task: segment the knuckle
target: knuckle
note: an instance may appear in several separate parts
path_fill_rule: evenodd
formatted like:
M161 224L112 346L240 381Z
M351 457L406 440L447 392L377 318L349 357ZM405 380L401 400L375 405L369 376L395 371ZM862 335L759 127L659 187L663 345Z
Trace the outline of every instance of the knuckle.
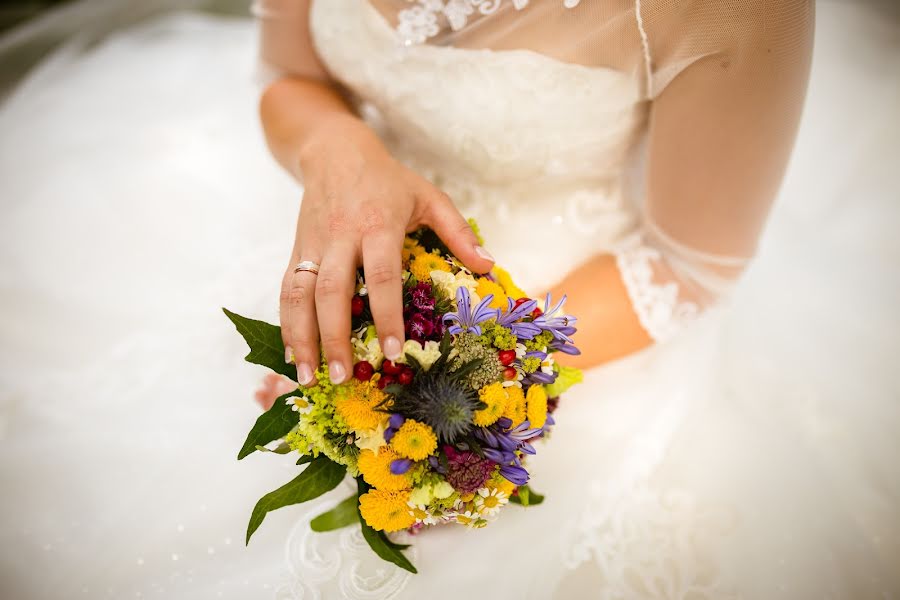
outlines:
M315 291L317 298L327 299L346 294L346 287L343 281L333 273L328 273L324 272L319 274Z
M341 351L347 342L347 337L336 333L323 333L321 337L321 342L327 353L331 354L335 354Z
M359 228L361 233L368 236L382 233L385 229L385 223L382 211L379 207L370 205L362 207L359 217Z
M291 308L295 308L305 305L309 299L309 291L307 287L303 285L291 285L291 286L281 291L281 303Z
M391 264L383 262L379 262L365 269L365 276L366 284L372 286L382 286L387 284L398 283L400 280L400 273L397 267Z
M294 350L303 356L313 356L318 354L316 348L318 340L316 336L312 335L308 328L296 328L291 332L294 343Z
M330 210L327 216L327 228L329 233L333 236L342 234L348 231L349 227L349 221L345 211L337 210Z

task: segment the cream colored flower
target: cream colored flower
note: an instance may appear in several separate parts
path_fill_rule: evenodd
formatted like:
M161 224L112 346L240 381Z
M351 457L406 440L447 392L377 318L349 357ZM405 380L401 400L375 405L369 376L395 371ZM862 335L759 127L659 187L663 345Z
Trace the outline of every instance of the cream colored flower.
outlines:
M370 363L376 371L381 367L384 357L379 341L376 337L371 337L368 342L355 336L351 337L351 344L354 358L354 362L366 361Z
M474 305L482 300L476 291L478 284L474 277L469 273L462 271L458 272L455 276L451 273L440 271L433 271L430 273L433 284L443 291L451 300L455 298L458 287L466 287L470 294L470 302Z
M379 448L385 444L384 433L387 427L387 423L383 422L373 429L355 432L355 438L354 444L361 450L369 449L374 453L378 454Z
M429 341L425 342L424 347L420 342L413 340L407 340L404 344L401 355L397 362L406 364L406 355L409 354L420 363L423 368L427 371L440 356L439 342L433 341Z

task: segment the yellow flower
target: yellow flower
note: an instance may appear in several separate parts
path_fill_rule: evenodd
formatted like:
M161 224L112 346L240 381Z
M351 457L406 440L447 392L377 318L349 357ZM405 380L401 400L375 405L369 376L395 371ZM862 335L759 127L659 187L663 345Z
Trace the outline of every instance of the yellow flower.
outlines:
M380 490L387 491L393 491L408 490L411 486L407 475L394 475L390 470L391 461L401 458L387 446L382 446L377 454L369 449L361 450L358 459L358 467L365 481L370 485Z
M337 395L335 406L337 412L352 430L370 430L379 426L388 417L384 412L376 411L376 407L385 400L386 396L382 391L378 389L374 382L363 382L353 379L346 384L336 387Z
M408 418L391 439L391 448L402 457L417 461L425 459L432 454L437 447L437 438L430 426Z
M409 492L376 490L372 489L360 497L360 513L367 524L375 530L389 532L399 531L412 526L415 522L415 518L411 513L407 504L409 497Z
M474 418L474 422L476 426L486 427L496 422L502 415L508 403L508 395L506 390L501 383L495 382L480 389L479 396L482 402L488 405L486 408L475 412Z
M532 428L539 428L543 427L546 421L547 411L547 402L548 400L546 392L541 385L536 384L531 386L528 391L526 398L527 402L527 417Z
M487 482L486 486L492 489L496 489L508 496L510 496L517 486L504 477L498 475Z
M506 294L514 299L527 298L528 296L522 289L515 285L511 277L507 271L497 266L494 266L493 273L501 287L505 290Z
M420 282L430 282L430 273L433 271L451 272L450 266L445 259L435 254L425 254L423 253L415 257L412 261L409 269L413 276Z
M480 298L484 298L489 294L493 294L493 298L489 306L495 308L506 309L508 305L507 302L507 297L502 287L496 283L485 278L479 278L476 291Z
M407 237L404 240L402 251L402 261L407 262L413 258L425 253L425 249L414 239Z
M516 386L511 386L506 389L508 396L508 401L502 416L509 418L512 422L512 427L516 427L526 419L526 401L524 393L520 387Z

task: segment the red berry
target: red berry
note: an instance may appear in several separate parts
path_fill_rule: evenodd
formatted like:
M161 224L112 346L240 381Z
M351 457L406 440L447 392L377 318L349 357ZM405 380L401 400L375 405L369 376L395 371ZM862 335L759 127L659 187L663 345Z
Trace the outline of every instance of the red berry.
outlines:
M522 297L515 300L514 307L515 308L526 302L528 302L530 299L526 297Z
M397 378L400 384L404 385L408 385L412 382L414 377L414 373L412 369L406 368L399 374Z
M382 369L384 373L391 375L398 375L405 369L404 365L400 364L387 360L385 360Z
M517 370L513 367L506 367L503 372L504 379L511 381L517 379Z
M499 352L498 358L502 365L507 366L511 365L516 358L516 354L515 350L503 350Z
M362 381L367 381L371 379L374 373L374 368L368 361L360 361L354 365L353 371L354 377Z
M362 313L365 307L365 304L362 298L358 295L353 295L351 302L351 312L353 317L359 317Z
M537 318L543 314L543 311L539 308L536 307L530 314L533 320Z
M387 386L392 384L396 382L395 376L390 375L384 375L378 380L377 385L379 389L383 389Z

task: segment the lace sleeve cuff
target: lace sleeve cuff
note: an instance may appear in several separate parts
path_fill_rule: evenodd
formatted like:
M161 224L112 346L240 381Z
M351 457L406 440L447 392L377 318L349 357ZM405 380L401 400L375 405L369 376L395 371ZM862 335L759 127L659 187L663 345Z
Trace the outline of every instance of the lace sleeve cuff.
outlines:
M657 277L657 269L653 266L662 260L661 254L657 249L641 244L639 238L622 245L614 251L617 266L635 312L642 326L654 341L658 343L666 341L672 337L700 313L697 303L680 299L680 286L676 280L659 281Z

